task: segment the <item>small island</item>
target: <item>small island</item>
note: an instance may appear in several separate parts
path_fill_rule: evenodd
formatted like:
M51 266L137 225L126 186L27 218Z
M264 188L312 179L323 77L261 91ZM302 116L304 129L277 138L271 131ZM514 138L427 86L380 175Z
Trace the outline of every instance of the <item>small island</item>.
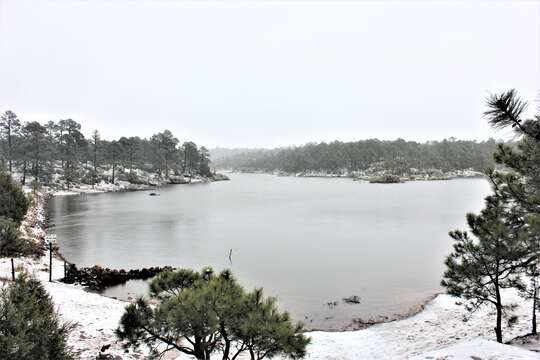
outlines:
M402 183L406 182L402 180L399 176L387 174L388 175L377 176L379 177L374 177L369 180L369 183L392 184L390 183Z

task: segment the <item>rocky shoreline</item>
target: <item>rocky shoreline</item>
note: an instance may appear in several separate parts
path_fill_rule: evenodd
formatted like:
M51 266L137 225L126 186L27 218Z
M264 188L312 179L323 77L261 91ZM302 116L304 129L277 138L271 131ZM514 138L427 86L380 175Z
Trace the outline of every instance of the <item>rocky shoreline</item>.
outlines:
M347 178L356 181L364 181L372 183L382 183L386 184L395 183L401 183L413 181L436 181L460 179L482 178L486 177L483 173L472 169L466 169L447 171L443 171L439 169L410 169L409 171L400 175L396 175L394 171L385 169L371 169L359 171L349 171L345 168L335 172L323 170L317 171L287 172L282 170L262 170L256 169L228 170L229 173L238 173L265 174L283 177L318 178L326 178L330 179L341 178Z
M122 269L119 270L115 269L104 268L98 265L90 267L77 268L76 264L66 264L65 277L61 279L61 281L68 284L79 284L93 290L99 291L112 286L119 285L131 280L147 280L157 275L162 272L174 270L174 268L169 266L161 267L153 267L147 268L126 270Z
M168 178L153 177L142 183L132 183L128 181L117 180L114 184L102 181L93 185L79 183L74 186L50 187L44 187L44 191L48 192L54 196L58 196L75 195L114 192L149 191L161 187L169 185L178 185L201 184L222 181L230 181L229 177L220 173L216 173L211 178L199 176L188 177L182 176L171 176Z

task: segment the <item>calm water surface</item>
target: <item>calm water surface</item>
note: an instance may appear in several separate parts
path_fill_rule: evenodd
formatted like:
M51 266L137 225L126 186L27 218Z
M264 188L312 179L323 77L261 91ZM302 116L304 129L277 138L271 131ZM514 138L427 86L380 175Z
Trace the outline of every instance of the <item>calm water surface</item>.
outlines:
M411 182L403 184L372 184L343 179L277 177L268 175L232 174L232 181L207 184L170 186L160 189L161 197L150 197L147 192L116 193L82 196L56 197L50 204L51 221L56 225L50 231L57 233L62 252L69 260L82 266L95 264L115 268L135 268L162 265L200 269L208 264L218 270L228 267L232 269L242 284L248 288L263 286L267 294L277 296L282 307L312 328L340 328L355 318L366 318L405 312L420 301L439 291L444 258L451 248L448 231L465 225L465 212L479 211L490 188L486 180L480 179L422 182ZM139 282L107 290L108 295L125 297L131 292L145 292L146 285ZM341 299L352 295L360 296L361 305L342 304ZM229 249L233 249L231 265L228 258ZM337 307L327 305L334 301L338 302Z

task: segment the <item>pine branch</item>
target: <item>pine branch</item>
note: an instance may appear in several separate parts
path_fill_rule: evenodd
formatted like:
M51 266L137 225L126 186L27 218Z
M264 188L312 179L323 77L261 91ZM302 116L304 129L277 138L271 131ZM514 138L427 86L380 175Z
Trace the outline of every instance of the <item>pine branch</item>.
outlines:
M521 114L524 112L528 105L528 104L519 97L514 88L503 93L490 95L486 101L489 109L483 113L488 119L489 124L496 129L501 129L510 126L517 129L521 133L536 139L536 140L540 140L540 134L534 134L527 130L522 124Z

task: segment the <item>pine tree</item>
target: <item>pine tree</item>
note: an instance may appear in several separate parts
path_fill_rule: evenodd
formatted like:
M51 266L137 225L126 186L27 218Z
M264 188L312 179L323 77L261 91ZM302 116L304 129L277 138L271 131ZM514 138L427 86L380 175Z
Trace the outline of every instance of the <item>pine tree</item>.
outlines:
M21 236L16 223L11 220L7 219L0 219L0 257L12 257L20 255L24 252L25 248L25 243Z
M235 359L244 352L249 352L252 360L278 355L284 355L294 358L302 358L305 354L305 348L310 340L303 335L302 325L294 325L287 314L279 312L274 299L265 299L262 295L262 290L257 290L252 294L247 294L227 269L216 276L211 269L206 268L199 273L186 269L161 273L150 283L151 296L161 300L155 308L151 307L142 299L128 306L121 319L117 334L121 340L127 340L129 345L134 346L145 344L154 349L154 355L158 355L159 345L166 345L165 351L174 349L202 360L209 360L212 353L221 353L223 360Z
M0 290L0 359L35 360L71 360L73 357L67 345L67 339L71 326L60 322L58 315L55 311L54 304L42 285L38 280L21 275L12 283Z
M23 157L32 163L32 168L34 176L34 181L38 183L43 154L46 148L46 139L47 129L38 122L26 122L22 128L23 142Z
M25 215L29 205L29 202L21 188L13 182L10 175L2 172L0 172L0 218L10 219L17 223L20 223Z
M14 139L18 132L20 128L21 124L14 112L7 110L0 118L0 128L5 135L8 143L8 152L9 172L12 173L13 150L14 146Z
M526 269L525 275L529 277L530 289L520 287L521 291L532 296L533 309L532 328L534 333L536 329L536 309L540 303L539 292L534 290L540 282L540 115L536 115L530 119L523 119L523 114L528 104L519 97L514 89L498 94L492 95L488 100L488 110L485 114L493 127L499 129L512 128L519 140L515 146L500 144L495 154L495 162L503 167L506 171L490 171L489 176L493 184L495 194L510 206L517 220L513 225L520 233L523 238L527 239L530 256L536 256L536 261Z
M280 354L285 354L290 358L296 359L305 357L306 353L306 348L310 340L303 335L303 328L301 324L293 325L287 312L282 313L277 310L276 298L264 298L262 289L256 289L244 298L245 311L238 327L237 340L247 349L251 360L260 360L266 358L270 358Z
M91 136L92 144L92 159L94 172L97 172L98 160L98 151L99 143L101 139L98 130L94 130L92 133L92 138Z
M527 246L527 240L514 228L513 224L516 220L510 208L506 207L501 198L494 196L486 197L486 206L479 215L467 214L467 221L474 238L469 236L468 232L456 231L450 232L450 236L455 240L453 251L447 258L445 262L447 269L440 284L446 288L449 294L463 298L469 301L467 308L472 311L485 304L492 305L496 312L496 323L495 330L497 342L503 342L502 323L503 317L508 307L502 301L501 289L513 288L521 284L520 276L522 269L534 262L535 257L531 255Z

